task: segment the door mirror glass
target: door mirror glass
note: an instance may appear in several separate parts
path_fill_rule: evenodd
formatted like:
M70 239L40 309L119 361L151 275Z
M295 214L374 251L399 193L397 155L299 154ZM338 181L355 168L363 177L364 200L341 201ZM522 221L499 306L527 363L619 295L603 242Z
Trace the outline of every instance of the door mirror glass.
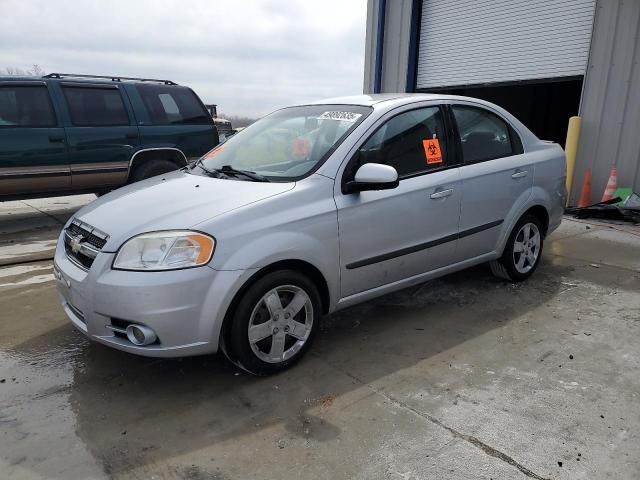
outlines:
M399 185L398 174L395 168L390 166L376 163L368 163L361 166L356 172L353 181L347 182L346 187L347 193L351 193L369 190L377 190L394 189Z

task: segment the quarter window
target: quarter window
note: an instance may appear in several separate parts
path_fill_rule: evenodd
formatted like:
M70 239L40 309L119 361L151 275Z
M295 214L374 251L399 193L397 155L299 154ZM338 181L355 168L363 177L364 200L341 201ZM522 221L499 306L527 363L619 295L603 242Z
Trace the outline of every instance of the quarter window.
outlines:
M46 86L4 86L0 88L0 127L51 127L56 126L57 122Z
M517 136L503 119L488 111L473 107L455 105L451 107L457 124L461 142L463 159L465 163L474 163L508 156L518 153L521 148L514 148L513 137Z
M427 107L406 112L393 117L380 127L363 145L357 152L352 169L352 174L360 166L366 163L379 163L389 165L395 168L400 178L424 173L441 168L446 163L446 145L444 124L440 107Z
M64 93L70 113L73 126L120 126L129 125L129 118L118 88L76 87L63 87Z
M182 87L158 85L140 85L136 87L141 96L147 110L150 116L152 124L157 125L190 124L211 124L212 120L205 108L190 89Z

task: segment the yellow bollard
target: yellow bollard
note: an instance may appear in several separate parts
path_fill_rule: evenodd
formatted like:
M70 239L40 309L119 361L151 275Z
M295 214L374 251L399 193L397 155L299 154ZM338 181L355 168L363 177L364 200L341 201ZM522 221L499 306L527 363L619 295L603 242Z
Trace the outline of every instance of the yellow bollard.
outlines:
M566 181L567 195L567 205L571 191L575 167L577 151L581 127L581 117L577 116L573 116L569 120L565 146L566 161L567 169Z

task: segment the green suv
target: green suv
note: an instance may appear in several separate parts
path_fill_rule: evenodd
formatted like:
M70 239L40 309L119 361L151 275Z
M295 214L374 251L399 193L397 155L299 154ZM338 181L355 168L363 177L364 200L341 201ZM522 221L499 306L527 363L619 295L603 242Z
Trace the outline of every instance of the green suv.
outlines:
M99 194L127 184L183 167L192 159L198 158L219 143L218 133L203 103L191 89L167 80L140 79L52 73L43 77L0 77L0 200L40 197L93 192Z

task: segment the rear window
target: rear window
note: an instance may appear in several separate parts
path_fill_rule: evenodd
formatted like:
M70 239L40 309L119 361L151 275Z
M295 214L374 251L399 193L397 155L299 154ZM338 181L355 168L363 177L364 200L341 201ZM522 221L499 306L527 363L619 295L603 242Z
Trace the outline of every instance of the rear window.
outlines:
M465 163L473 163L510 156L519 153L512 142L511 135L512 131L505 121L489 111L480 108L457 105L453 105L452 109L457 123L462 147L463 159Z
M136 87L141 96L150 117L152 124L157 125L196 124L211 124L212 120L207 111L193 92L189 88L171 86L157 85L137 85Z
M46 86L2 86L0 89L0 127L51 127L56 126L56 120L48 92Z
M120 92L117 88L76 87L63 86L64 93L70 113L73 126L120 126L129 125L129 118L127 113Z

